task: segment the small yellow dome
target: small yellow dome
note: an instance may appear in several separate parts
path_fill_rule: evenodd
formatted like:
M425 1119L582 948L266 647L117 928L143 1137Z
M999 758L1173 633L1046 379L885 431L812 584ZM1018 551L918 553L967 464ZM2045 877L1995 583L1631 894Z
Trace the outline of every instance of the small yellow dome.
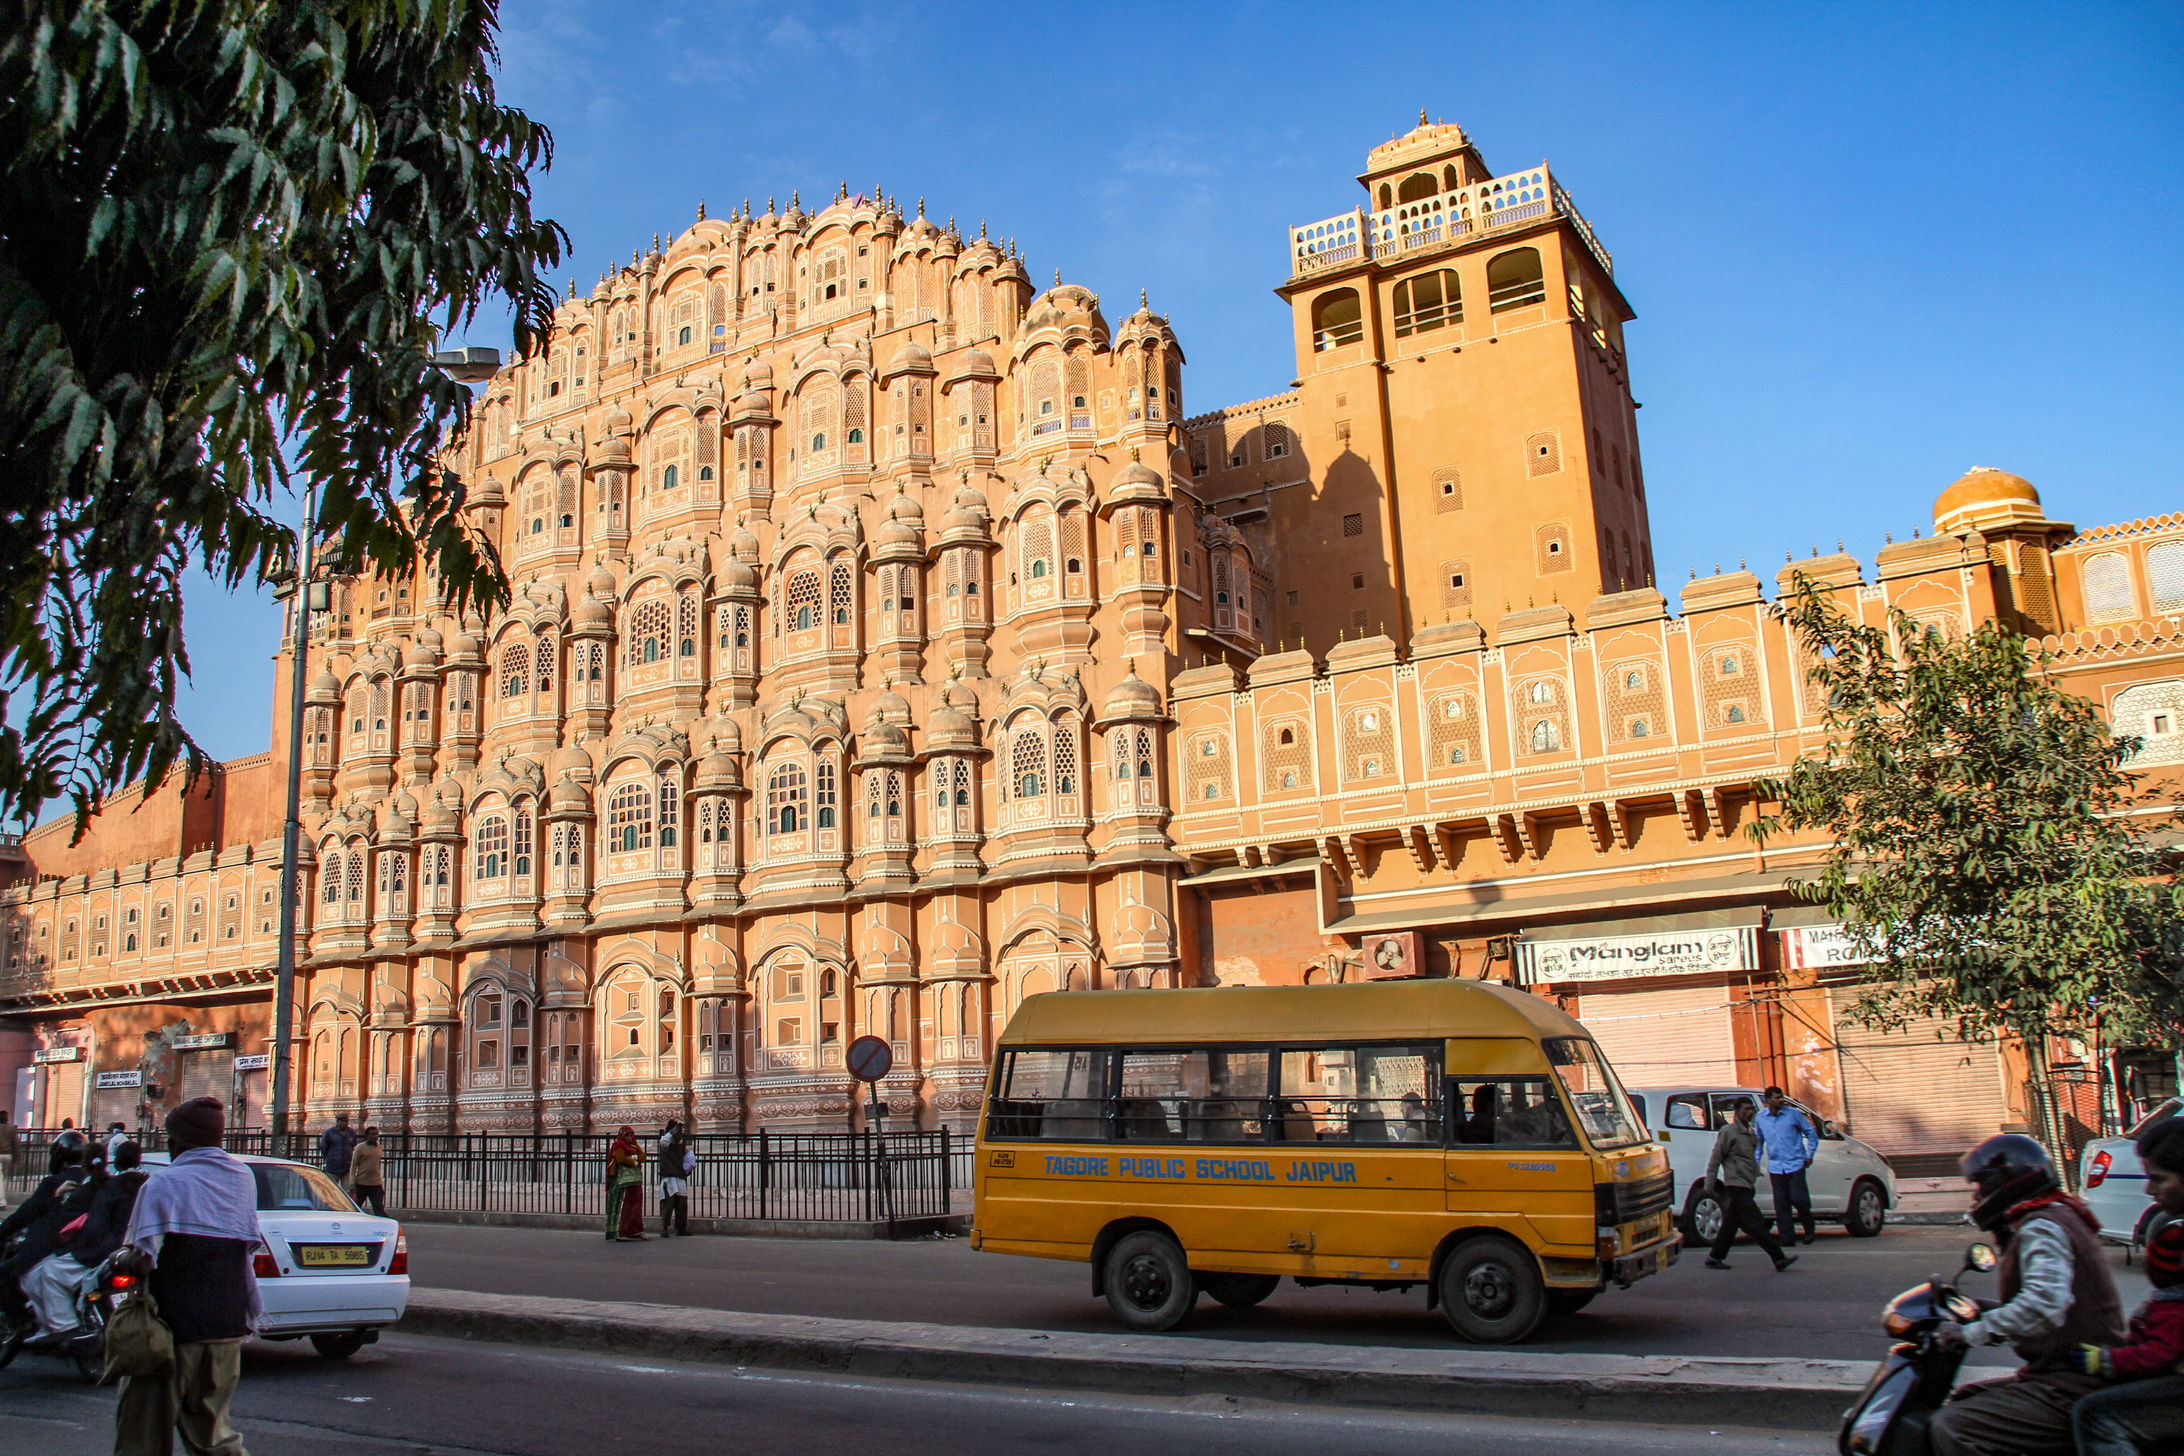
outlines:
M1993 467L1977 466L1946 488L1934 503L1934 519L1937 532L1952 534L2010 520L2045 519L2037 489L2023 477Z

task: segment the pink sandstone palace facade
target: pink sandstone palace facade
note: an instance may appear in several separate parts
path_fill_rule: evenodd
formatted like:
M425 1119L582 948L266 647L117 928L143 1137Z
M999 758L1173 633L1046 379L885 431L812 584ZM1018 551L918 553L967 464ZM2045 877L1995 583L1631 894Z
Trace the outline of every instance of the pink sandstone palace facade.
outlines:
M207 1091L263 1124L290 671L307 674L303 778L308 856L293 1095L311 1127L340 1111L409 1131L563 1131L688 1116L701 1131L837 1128L855 1119L842 1049L868 1031L896 1048L883 1096L922 1125L970 1126L993 1039L1022 998L1052 989L1289 983L1393 975L1491 977L1533 987L1585 1017L1632 1085L1780 1079L1898 1157L1936 1156L2023 1114L2020 1051L1845 1025L1854 969L1827 923L1782 888L1800 855L1750 845L1751 784L1818 743L1818 705L1752 571L1658 587L1613 260L1546 165L1495 174L1458 127L1424 123L1368 157L1362 207L1290 230L1295 376L1284 394L1187 415L1183 346L1143 302L1118 319L1085 287L1035 281L1014 250L844 187L826 207L705 218L564 303L550 347L483 384L460 463L514 590L493 621L440 615L432 581L343 580L301 666L281 655L271 754L225 764L189 793L120 794L74 847L66 819L25 836L6 892L0 1047L19 1121L130 1122ZM1872 621L1893 605L1946 631L1995 616L2047 640L2059 678L2148 740L2144 765L2166 775L2184 756L2184 517L2082 531L2049 518L2025 480L1977 469L1941 492L1931 534L1794 561Z

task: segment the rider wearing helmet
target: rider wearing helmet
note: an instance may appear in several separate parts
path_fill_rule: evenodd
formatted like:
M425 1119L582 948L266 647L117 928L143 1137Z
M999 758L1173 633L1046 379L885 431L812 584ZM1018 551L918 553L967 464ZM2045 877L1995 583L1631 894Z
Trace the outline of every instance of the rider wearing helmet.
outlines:
M2023 1135L2005 1134L1987 1139L1962 1160L1961 1171L1973 1188L1972 1219L2000 1241L2000 1305L1964 1327L1944 1323L1937 1337L1976 1346L2008 1342L2025 1363L2013 1378L1961 1386L1934 1420L1929 1433L1934 1456L2069 1456L2072 1450L2072 1404L2105 1382L2082 1371L2081 1345L2116 1345L2124 1337L2121 1304L2098 1233L2098 1221L2081 1201L2063 1192L2045 1147Z
M61 1223L57 1217L70 1196L87 1175L88 1142L81 1132L71 1129L57 1134L49 1148L49 1173L23 1202L0 1224L0 1249L6 1249L7 1257L0 1260L0 1310L17 1323L28 1319L29 1311L18 1282L23 1274L53 1251L52 1245ZM8 1240L20 1232L24 1238L12 1249L7 1249Z

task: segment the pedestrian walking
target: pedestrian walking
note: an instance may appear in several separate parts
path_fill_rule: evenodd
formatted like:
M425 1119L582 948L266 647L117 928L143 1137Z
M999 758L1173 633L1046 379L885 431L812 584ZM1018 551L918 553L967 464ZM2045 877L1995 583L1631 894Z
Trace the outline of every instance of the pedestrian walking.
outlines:
M1726 1257L1740 1229L1750 1235L1781 1273L1798 1260L1776 1244L1758 1208L1754 1191L1758 1176L1759 1137L1753 1126L1757 1106L1748 1096L1735 1101L1732 1119L1722 1127L1710 1154L1704 1177L1722 1210L1721 1227L1705 1262L1712 1269L1730 1269Z
M673 1233L688 1237L687 1198L687 1178L694 1165L694 1154L688 1146L683 1124L678 1120L670 1119L659 1138L658 1157L660 1206L663 1239Z
M385 1217L385 1209L380 1136L376 1124L364 1127L361 1140L352 1151L350 1169L352 1190L359 1200L368 1204L375 1216Z
M172 1163L151 1175L137 1194L127 1234L129 1272L148 1276L147 1286L175 1342L175 1365L167 1375L123 1377L116 1413L115 1456L169 1456L177 1431L191 1456L248 1456L243 1441L228 1423L228 1412L241 1371L241 1346L254 1329L261 1310L252 1259L265 1238L258 1219L256 1182L248 1166L222 1149L226 1113L220 1100L206 1096L180 1104L164 1119Z
M644 1241L647 1236L643 1233L642 1152L632 1126L621 1126L608 1151L605 1236L608 1241Z
M105 1161L110 1169L114 1166L116 1151L121 1144L132 1140L126 1130L124 1121L116 1120L111 1123L104 1140L105 1152Z
M1781 1086L1769 1086L1764 1093L1765 1107L1754 1120L1764 1148L1781 1244L1786 1247L1798 1242L1792 1216L1802 1221L1803 1243L1810 1246L1817 1236L1806 1172L1818 1149L1818 1135L1807 1115L1788 1100Z
M338 1183L347 1181L354 1149L358 1141L357 1133L350 1127L350 1115L346 1112L336 1113L335 1123L320 1138L319 1147L323 1169Z
M2162 1210L2146 1242L2144 1268L2154 1293L2131 1318L2124 1346L2081 1346L2082 1361L2088 1372L2118 1383L2080 1399L2073 1408L2073 1432L2078 1456L2133 1456L2184 1436L2184 1117L2168 1117L2148 1128L2135 1143L2147 1178L2147 1191Z

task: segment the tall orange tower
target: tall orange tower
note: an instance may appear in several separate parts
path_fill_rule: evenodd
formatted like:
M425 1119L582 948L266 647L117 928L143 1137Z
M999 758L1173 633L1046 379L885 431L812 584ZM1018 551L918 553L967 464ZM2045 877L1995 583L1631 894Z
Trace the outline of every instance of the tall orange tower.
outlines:
M1368 204L1290 230L1291 276L1275 291L1292 305L1297 369L1292 393L1192 421L1192 469L1211 508L1255 535L1266 571L1286 593L1261 635L1297 639L1320 652L1338 635L1385 632L1402 642L1421 626L1560 604L1577 610L1596 595L1652 585L1650 535L1622 328L1635 315L1613 279L1612 260L1545 162L1496 176L1459 126L1422 119L1414 130L1372 150L1360 178Z

